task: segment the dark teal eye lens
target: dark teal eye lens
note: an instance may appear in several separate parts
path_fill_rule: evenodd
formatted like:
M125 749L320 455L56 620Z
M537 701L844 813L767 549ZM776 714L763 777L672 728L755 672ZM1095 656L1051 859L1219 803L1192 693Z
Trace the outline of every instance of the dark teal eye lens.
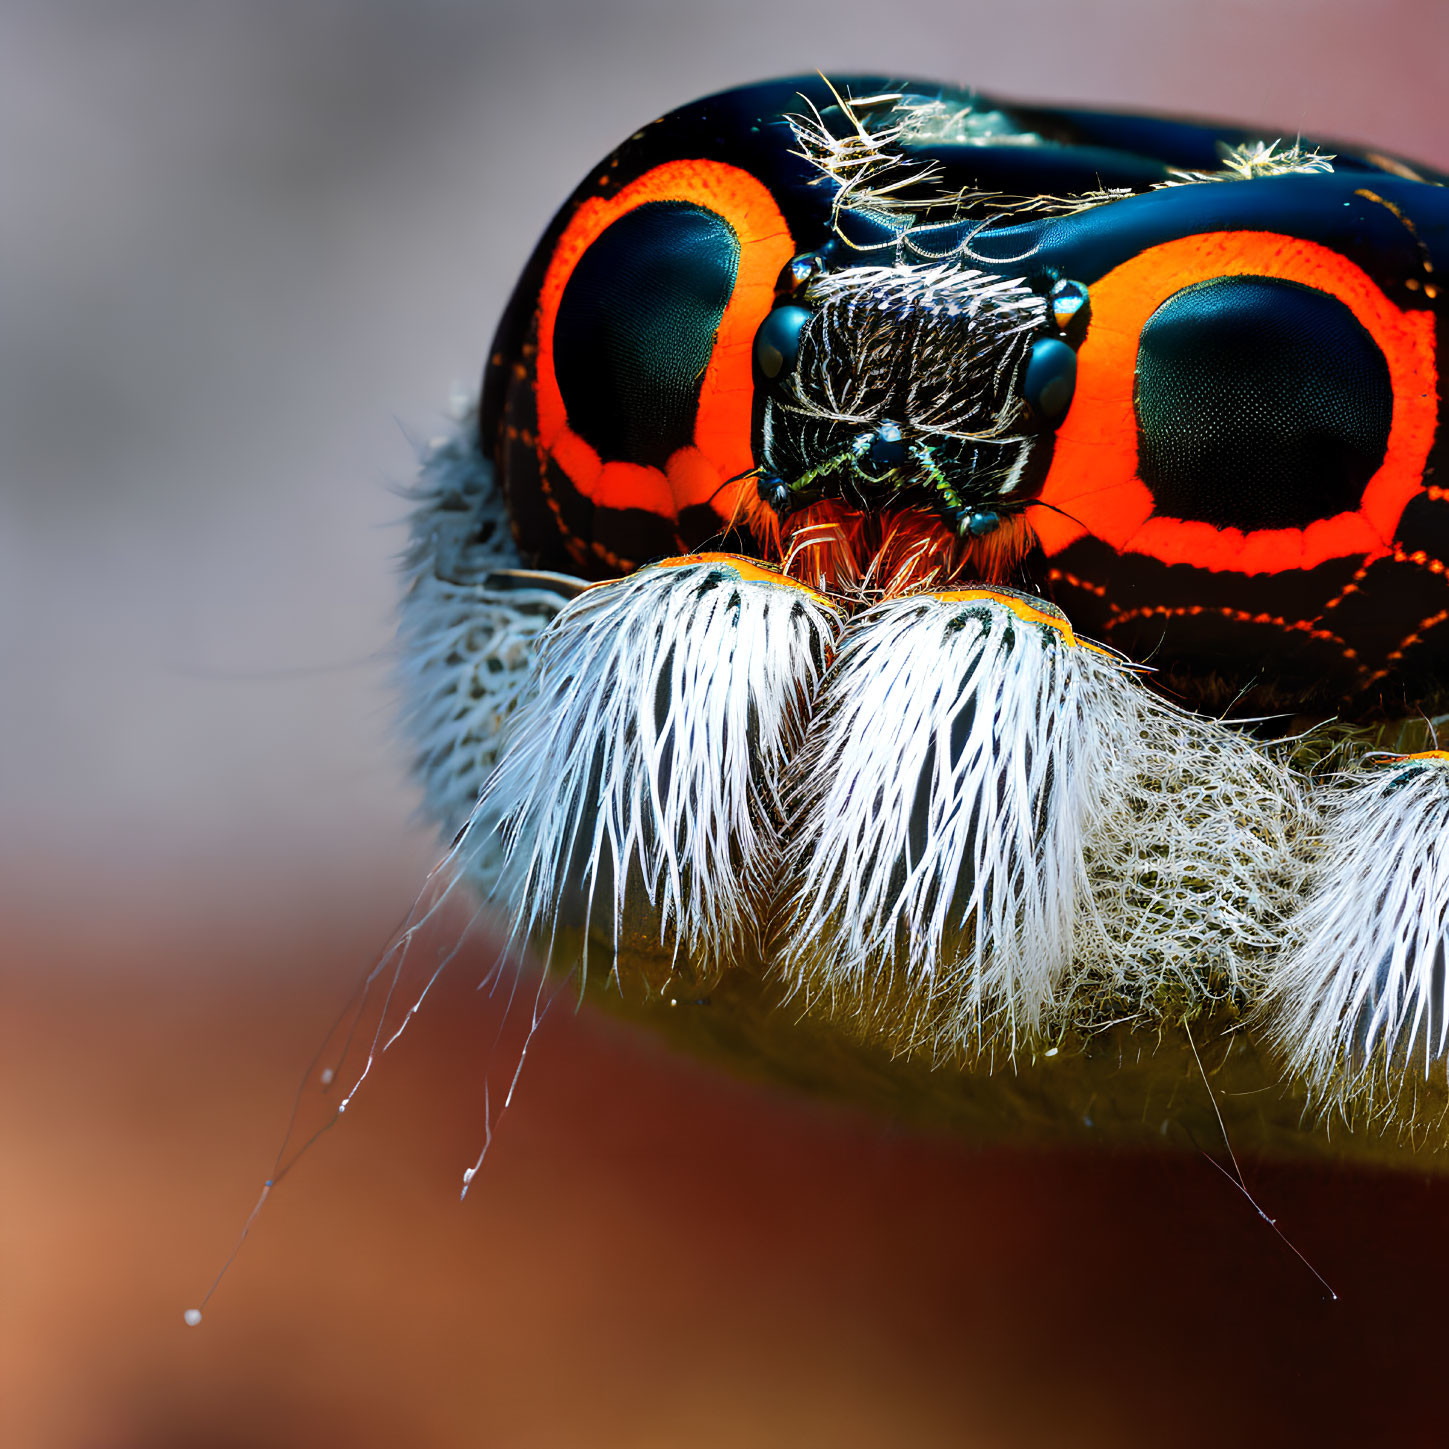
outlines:
M783 515L789 508L791 501L789 486L779 477L769 474L761 474L757 481L757 489L759 498L778 514Z
M906 460L906 448L898 426L889 422L880 425L866 450L865 463L870 472L877 476L883 476L901 467Z
M675 451L693 442L702 379L738 276L739 242L733 227L720 215L691 203L659 202L638 206L612 223L579 258L563 291L553 329L554 370L570 428L605 460L621 460L662 468Z
M755 362L761 376L772 382L792 367L798 352L800 335L811 314L807 309L795 306L784 306L771 311L757 331L754 350Z
M1044 424L1054 427L1061 422L1070 407L1074 395L1077 367L1077 353L1067 343L1048 337L1033 344L1027 367L1023 387L1025 400L1035 417Z
M1244 530L1306 527L1315 520L1359 507L1368 481L1385 458L1394 409L1393 385L1381 348L1342 300L1322 291L1281 278L1231 276L1189 286L1166 299L1141 330L1134 391L1140 474L1164 514Z

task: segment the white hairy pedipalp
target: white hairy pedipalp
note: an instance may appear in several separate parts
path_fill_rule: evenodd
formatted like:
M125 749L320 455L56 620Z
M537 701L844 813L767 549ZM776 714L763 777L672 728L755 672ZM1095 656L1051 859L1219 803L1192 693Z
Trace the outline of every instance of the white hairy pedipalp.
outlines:
M494 820L499 820L504 855L495 890L519 938L549 949L560 925L591 931L597 912L617 951L627 912L648 917L658 946L677 956L682 946L706 970L732 965L752 944L764 884L759 877L782 808L778 788L784 762L797 746L810 700L840 621L822 597L792 584L744 576L727 562L697 562L643 570L621 581L593 587L568 606L539 641L532 695L512 720L505 748L468 828L484 849Z
M889 994L908 1002L910 1042L937 1047L978 1040L999 1017L1008 1040L1035 1027L1071 960L1079 901L1086 887L1081 851L1083 818L1093 810L1092 741L1078 728L1076 672L1054 626L1024 621L1007 604L983 597L961 602L925 595L883 603L853 620L824 688L790 795L791 839L784 858L790 898L775 935L781 972L789 984L848 1010Z

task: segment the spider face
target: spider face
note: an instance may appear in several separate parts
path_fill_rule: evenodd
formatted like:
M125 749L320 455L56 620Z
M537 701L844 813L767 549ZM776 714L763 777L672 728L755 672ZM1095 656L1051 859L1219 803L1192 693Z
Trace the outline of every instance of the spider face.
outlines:
M866 511L903 506L928 507L959 535L984 536L1038 495L1050 464L1053 432L1070 408L1074 388L1080 305L1086 291L1070 281L1046 288L957 265L857 266L822 272L792 263L785 276L807 279L789 301L770 312L756 335L755 360L759 396L756 452L761 464L760 497L782 517L811 502L833 497Z

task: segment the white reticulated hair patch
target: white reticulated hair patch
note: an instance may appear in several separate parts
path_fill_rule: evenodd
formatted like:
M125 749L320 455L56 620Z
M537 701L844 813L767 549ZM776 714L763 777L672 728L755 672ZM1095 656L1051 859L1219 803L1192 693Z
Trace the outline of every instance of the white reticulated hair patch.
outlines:
M613 967L622 948L669 963L685 958L696 975L718 971L751 950L782 805L778 785L785 760L798 748L812 696L831 652L841 619L824 598L746 559L705 554L642 570L622 580L591 587L566 607L539 640L531 694L511 719L503 752L475 813L479 836L499 827L504 854L496 895L520 940L528 940L556 966L586 965L590 942L608 947ZM459 847L460 858L490 846L469 827Z
M1082 838L1103 779L1096 738L1082 726L1080 650L1064 618L1048 606L1004 591L979 589L890 600L857 616L843 636L796 769L784 870L788 895L772 943L786 983L834 1014L854 1014L902 1047L947 1056L999 1037L1010 1050L1022 1033L1034 1030L1071 963L1080 903L1086 891Z
M1405 1104L1437 1069L1442 1076L1449 1053L1449 763L1449 754L1436 751L1366 767L1350 776L1331 806L1323 848L1307 901L1291 925L1292 947L1275 973L1266 1015L1291 1071L1304 1077L1324 1100L1346 1110ZM1413 1121L1415 1110L1411 1104L1399 1119Z
M1081 919L1069 989L1055 1005L1049 1035L1086 1034L1124 1020L1146 1029L1175 1025L1220 1005L1240 1014L1260 1000L1286 934L1287 921L1298 907L1318 841L1318 821L1303 775L1286 765L1287 745L1261 744L1243 729L1176 707L1098 654L1079 658L1084 675L1080 717L1099 743L1093 760L1105 775L1084 843L1092 907Z

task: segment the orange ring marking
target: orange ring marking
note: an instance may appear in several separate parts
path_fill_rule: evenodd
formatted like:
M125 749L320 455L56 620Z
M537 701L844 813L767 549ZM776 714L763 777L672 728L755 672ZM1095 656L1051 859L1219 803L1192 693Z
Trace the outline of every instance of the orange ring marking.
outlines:
M1090 532L1120 552L1145 553L1164 562L1252 574L1315 566L1329 559L1389 552L1405 506L1425 486L1422 478L1437 426L1437 379L1433 315L1396 307L1359 266L1319 243L1270 232L1206 232L1152 247L1114 269L1091 287L1092 321L1078 356L1078 381L1073 404L1057 433L1053 461L1041 497L1072 518L1040 509L1031 518L1046 554L1054 555ZM1341 300L1376 341L1388 365L1395 406L1384 460L1367 484L1359 507L1296 529L1243 530L1154 515L1155 499L1137 472L1137 423L1133 400L1140 333L1158 306L1187 285L1231 275L1279 278L1315 287Z
M608 461L599 470L586 494L599 507L617 509L638 508L667 517L675 516L673 499L665 473L654 467L619 461ZM576 484L584 492L583 484Z
M796 246L771 192L758 179L738 167L702 158L662 163L611 195L590 197L581 203L557 241L539 292L536 388L540 466L552 454L582 495L604 508L640 507L671 518L690 505L709 503L724 521L736 515L737 493L754 494L748 479L722 491L721 481L752 470L753 343L756 331L773 304L775 282ZM651 467L648 487L637 475L644 465L626 464L642 491L631 497L623 474L610 474L616 463L576 475L565 459L575 447L554 367L554 330L563 293L580 258L610 225L637 206L663 201L694 203L719 215L735 230L741 248L735 284L722 316L711 357L701 383L693 447L677 450L663 470Z

